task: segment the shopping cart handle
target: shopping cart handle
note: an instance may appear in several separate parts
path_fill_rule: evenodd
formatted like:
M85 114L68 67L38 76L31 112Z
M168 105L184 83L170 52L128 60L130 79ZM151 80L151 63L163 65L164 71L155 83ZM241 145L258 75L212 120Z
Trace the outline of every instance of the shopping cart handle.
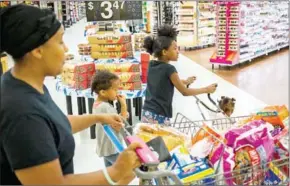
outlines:
M104 131L105 133L114 145L119 153L123 152L125 149L123 145L117 137L114 132L112 128L108 125L103 125Z
M211 98L211 94L207 93L209 94L207 95L209 100L210 100L210 102L216 106L217 105L215 101Z
M139 169L135 169L135 173L138 178L146 179L150 180L153 179L164 178L168 177L171 178L175 185L183 185L183 184L177 176L173 172L169 171L162 171L162 170L146 172L143 171L138 168Z

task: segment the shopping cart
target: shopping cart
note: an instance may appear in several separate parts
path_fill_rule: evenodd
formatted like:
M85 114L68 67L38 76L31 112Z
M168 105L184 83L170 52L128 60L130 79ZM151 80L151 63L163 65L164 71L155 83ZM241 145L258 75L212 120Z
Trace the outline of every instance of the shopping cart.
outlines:
M209 177L206 177L202 180L198 180L190 185L202 185L204 184L203 180L207 178L212 178L213 182L206 184L215 185L227 185L227 180L234 180L241 185L261 185L261 183L268 185L273 185L273 183L263 183L265 177L268 173L269 169L272 168L277 171L277 169L282 169L286 166L289 170L289 157L283 158L269 162L263 165L245 167L241 169L230 172L219 172L219 167L222 161L222 157L221 155L216 168L215 174ZM172 123L168 125L178 130L183 133L193 136L199 131L203 130L204 135L209 135L217 142L226 146L223 141L211 134L206 130L202 129L204 124L207 123L212 125L211 127L217 131L223 131L232 127L236 123L243 120L247 119L249 116L230 117L208 120L191 121L190 119L178 112L175 119L176 120ZM289 176L288 170L286 175L280 175L281 177L285 176L279 184L280 185L287 185L289 182ZM288 135L282 139L283 144L288 147L289 139ZM251 184L245 184L246 180L252 180ZM226 178L225 175L233 175Z
M278 185L271 183L265 183L264 180L265 176L270 173L268 172L272 167L274 170L286 168L285 166L289 168L289 157L269 162L263 165L254 166L241 168L241 169L230 172L218 172L218 168L217 166L215 174L204 178L200 180L195 180L189 185L226 185L228 180L235 180L236 183L248 185L258 185L262 184L273 185ZM215 119L213 120L208 120L192 121L185 116L178 112L174 122L168 125L175 128L181 132L192 136L196 134L199 130L203 130L203 123L208 122L213 123L213 128L217 130L221 130L230 128L233 124L233 122L237 122L243 120L247 118L247 116L236 117L232 117L230 121L228 118ZM147 162L143 161L142 164L149 168L145 171L138 169L135 170L136 175L140 180L141 185L153 185L154 183L157 185L183 185L182 181L171 171L165 170L158 170L158 166L160 162ZM106 125L104 127L106 133L115 145L119 152L121 152L124 150L124 146L122 144L114 134L112 128ZM283 185L290 183L288 181L289 175L280 175L282 181L278 184ZM132 135L125 128L123 133L125 138L126 138ZM220 139L215 136L211 136L220 143L224 143ZM205 179L214 181L204 183ZM252 180L252 182L245 184L246 180ZM218 163L220 166L222 159L222 155ZM142 147L148 148L144 142ZM206 136L207 131L204 129L204 133ZM226 174L233 175L225 177ZM209 132L208 135L212 135ZM286 141L288 145L288 140L286 140ZM276 166L273 168L274 164Z

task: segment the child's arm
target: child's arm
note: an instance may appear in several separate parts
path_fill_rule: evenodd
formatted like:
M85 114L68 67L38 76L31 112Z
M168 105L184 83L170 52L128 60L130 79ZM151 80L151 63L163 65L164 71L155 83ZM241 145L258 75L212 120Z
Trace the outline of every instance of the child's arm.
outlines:
M171 81L181 94L185 96L190 96L202 94L207 93L211 93L215 92L216 88L216 84L213 84L209 86L201 88L195 89L191 88L187 88L180 79L177 72L173 72L170 77Z
M99 114L80 115L68 115L67 117L71 125L72 131L72 133L76 133L88 128L89 127L97 123L100 124L106 123L113 127L116 130L120 130L123 126L122 120L121 120L120 116L113 114L105 114L97 113Z
M120 114L123 118L128 119L128 117L127 106L125 97L121 95L118 95L118 100L120 104L121 108L121 113Z
M186 86L191 84L197 79L195 78L197 77L194 76L190 77L185 80L181 80L184 85Z

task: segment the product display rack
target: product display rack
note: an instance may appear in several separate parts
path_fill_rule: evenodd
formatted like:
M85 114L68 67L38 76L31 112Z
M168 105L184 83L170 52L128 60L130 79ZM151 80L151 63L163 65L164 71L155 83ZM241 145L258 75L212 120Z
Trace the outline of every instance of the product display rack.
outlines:
M67 28L71 26L72 25L69 12L69 3L66 1L61 1L62 17L64 27Z
M232 66L243 63L264 55L267 55L272 52L288 46L289 36L288 7L289 3L285 1L247 1L243 2L216 2L217 6L216 12L217 14L217 27L218 37L216 50L210 59L213 69L215 64L230 66Z
M179 4L179 10L177 11L178 19L178 29L179 33L178 38L178 47L184 47L185 49L189 48L193 48L206 47L215 44L216 37L215 10L215 4L212 2L202 2L186 1Z

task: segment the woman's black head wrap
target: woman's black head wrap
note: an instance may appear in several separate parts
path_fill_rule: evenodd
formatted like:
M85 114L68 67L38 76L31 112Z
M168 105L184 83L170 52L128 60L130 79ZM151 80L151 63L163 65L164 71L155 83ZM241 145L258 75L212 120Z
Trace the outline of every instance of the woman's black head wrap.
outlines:
M36 7L23 4L19 4L13 6L2 8L0 10L0 31L1 37L0 44L0 55L2 52L6 52L16 59L23 57L27 53L38 47L43 44L47 41L57 32L61 25L61 24L56 18L55 14L51 11L47 9L40 9Z

